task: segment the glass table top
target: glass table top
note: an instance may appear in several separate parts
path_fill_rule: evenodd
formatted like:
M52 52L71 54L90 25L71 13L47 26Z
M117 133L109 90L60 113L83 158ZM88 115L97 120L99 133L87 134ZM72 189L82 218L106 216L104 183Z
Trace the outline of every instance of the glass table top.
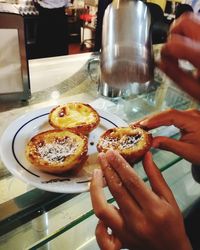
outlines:
M88 72L88 63L94 58L98 58L98 54L85 53L77 55L33 60L29 62L30 77L32 93L31 99L26 102L1 103L0 112L0 133L2 134L9 124L21 115L28 114L37 109L69 102L74 101L89 103L96 108L116 115L128 123L135 121L142 118L147 115L170 108L185 109L193 107L198 107L196 103L174 85L166 76L156 69L154 81L144 86L140 86L136 83L132 84L125 89L120 97L114 98L105 97L98 93L98 82L91 77L91 72ZM80 249L89 249L90 243L84 248L87 240L93 242L90 249L96 249L94 238L94 229L96 220L93 214L90 199L88 192L80 194L53 193L38 189L22 181L11 175L2 162L0 162L0 190L1 194L0 199L0 249L13 249L14 243L17 249L36 249L42 246L48 249L50 240L52 242L51 249L59 249L58 244L60 237L67 233L70 242L66 243L75 248L70 247L65 249L77 249L73 234L80 230L80 234L82 245ZM169 178L169 182L174 184L189 173L189 168L182 168L181 174L177 171L175 166L181 161L181 158L169 152L152 149L154 160L163 172L169 171L173 172L174 177ZM178 130L172 126L170 127L164 127L152 131L153 135L165 135L177 138L179 135ZM134 166L139 175L147 182L147 179L140 162ZM96 76L98 73L98 64L94 64L92 74ZM105 188L106 195L110 202L114 202L108 190Z

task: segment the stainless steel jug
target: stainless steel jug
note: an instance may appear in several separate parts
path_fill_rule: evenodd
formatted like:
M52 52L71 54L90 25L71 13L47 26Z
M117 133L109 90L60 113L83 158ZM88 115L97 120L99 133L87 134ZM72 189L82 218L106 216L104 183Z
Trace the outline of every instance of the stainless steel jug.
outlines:
M90 79L98 85L97 90L99 94L105 97L112 98L116 98L121 97L123 90L109 85L103 81L102 81L100 69L100 59L99 57L95 58L95 57L88 61L88 65L87 69Z
M150 23L151 21L147 6L143 2L135 0L114 0L107 8L105 12L103 21L102 44L101 58L100 63L102 81L116 88L122 88L131 83L137 82L138 83L145 83L151 80L153 77L154 64L150 31Z

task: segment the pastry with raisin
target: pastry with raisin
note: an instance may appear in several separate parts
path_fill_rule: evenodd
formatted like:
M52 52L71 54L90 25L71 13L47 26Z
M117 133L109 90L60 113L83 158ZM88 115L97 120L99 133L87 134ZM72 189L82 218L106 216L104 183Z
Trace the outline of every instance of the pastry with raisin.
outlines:
M60 105L56 107L50 112L49 117L49 122L52 127L59 129L67 129L72 131L76 133L80 133L87 134L97 127L100 121L100 118L97 112L88 104L81 103L77 102L68 103L63 105Z
M28 160L36 167L45 172L56 174L60 174L64 173L69 170L73 169L79 166L87 159L88 145L88 141L87 137L81 134L76 134L70 131L66 130L50 130L38 134L33 137L28 143L26 147L26 155Z
M98 141L97 148L98 152L105 152L110 149L117 150L129 163L133 163L138 162L149 149L150 149L152 141L152 137L151 134L142 129L138 127L133 128L129 127L119 127L117 128L113 128L109 129L103 133L100 137Z

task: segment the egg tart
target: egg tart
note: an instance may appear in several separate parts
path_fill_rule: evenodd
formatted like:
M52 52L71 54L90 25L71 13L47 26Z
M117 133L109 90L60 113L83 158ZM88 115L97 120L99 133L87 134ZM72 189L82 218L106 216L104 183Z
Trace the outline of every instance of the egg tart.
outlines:
M134 163L140 161L143 156L150 148L152 143L152 138L151 134L142 129L138 127L133 128L129 127L116 127L118 128L113 128L109 129L102 134L99 139L97 144L97 148L98 152L105 152L110 149L116 150L117 151L130 163Z
M55 107L50 113L49 116L49 122L52 127L59 129L67 129L72 131L76 133L80 133L87 134L97 127L100 121L100 119L99 115L96 110L95 110L88 104L87 104L76 102L72 103L69 103Z
M36 167L41 170L45 172L56 174L60 174L64 173L69 170L73 169L81 165L87 159L88 145L88 141L87 137L81 134L76 134L70 131L66 130L50 130L38 134L33 137L27 144L26 149L26 155L28 160Z

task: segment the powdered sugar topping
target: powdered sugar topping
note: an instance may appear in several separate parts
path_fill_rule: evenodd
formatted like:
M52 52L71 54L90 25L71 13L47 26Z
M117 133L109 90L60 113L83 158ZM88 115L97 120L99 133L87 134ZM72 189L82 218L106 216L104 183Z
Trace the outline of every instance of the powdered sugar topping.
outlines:
M106 138L102 138L101 142L101 146L104 148L111 148L113 149L117 148L117 147L119 143L120 138L119 140L119 138L105 137Z
M60 163L64 162L67 157L73 154L76 150L78 146L78 143L74 140L72 138L66 137L67 138L59 139L58 141L58 139L53 142L49 143L40 143L37 148L37 150L43 160L44 160L51 163L52 162L53 163L57 162Z
M117 137L114 138L110 137L106 137L101 140L101 146L104 148L117 149L122 150L130 148L136 145L139 140L141 139L141 135L139 134L135 134L137 135L130 135L128 136L126 135L121 138L117 138Z
M135 135L122 137L120 141L120 145L118 146L119 150L128 149L136 145L139 140L141 139L141 135L139 134Z

